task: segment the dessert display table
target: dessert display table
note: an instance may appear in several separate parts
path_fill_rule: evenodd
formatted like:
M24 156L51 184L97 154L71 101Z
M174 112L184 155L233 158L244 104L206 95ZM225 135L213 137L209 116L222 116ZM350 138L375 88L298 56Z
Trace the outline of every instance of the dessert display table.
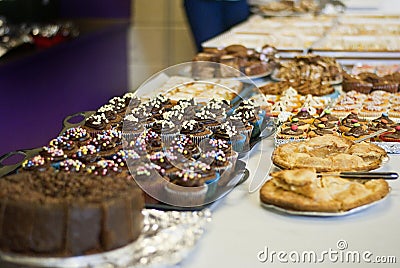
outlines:
M183 262L182 267L265 267L286 266L285 259L291 264L289 253L294 251L301 255L304 251L314 251L320 260L323 252L331 250L346 254L351 251L356 251L362 254L368 251L372 253L369 259L373 262L377 256L396 256L398 263L400 259L399 250L400 244L398 239L400 236L398 210L398 204L400 200L400 180L389 181L391 192L385 200L365 210L351 215L340 217L313 217L288 215L263 208L259 200L259 191L249 195L248 188L251 179L251 175L249 180L235 189L227 196L212 207L213 219L209 225L206 234L199 242L196 250ZM271 162L269 157L274 147L272 138L263 141L254 148L250 154L248 169L252 175L257 167L267 174ZM364 261L361 256L360 263L337 259L325 256L324 261L315 261L327 268L339 262L342 267L364 267L368 260ZM379 171L400 171L400 155L390 155L390 160ZM275 252L283 251L287 253L282 262L278 260L277 255L271 256ZM309 267L313 261L298 262L296 267ZM345 243L347 243L347 248L343 250L338 249ZM269 254L268 260L261 262L267 258L265 254ZM261 250L266 253L260 255Z

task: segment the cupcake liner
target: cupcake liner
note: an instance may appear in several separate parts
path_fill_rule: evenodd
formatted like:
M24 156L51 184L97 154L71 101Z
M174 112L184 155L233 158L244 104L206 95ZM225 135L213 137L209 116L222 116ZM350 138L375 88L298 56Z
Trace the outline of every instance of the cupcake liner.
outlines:
M257 138L261 133L261 127L263 122L263 118L262 117L258 117L260 118L255 122L249 122L253 127L253 129L251 134L251 138Z
M203 205L205 200L208 189L207 183L200 187L187 187L181 186L171 183L164 186L165 196L171 203L176 204L184 204L185 207L192 207L199 206Z
M179 132L175 132L177 133L161 133L161 139L165 148L166 145L167 147L170 146L174 139L179 136Z
M216 192L218 187L218 182L220 179L220 175L217 171L216 176L217 177L211 180L206 181L207 189L208 187L206 195L207 199L208 200L212 199Z
M207 128L213 132L214 132L220 128L220 125L215 125L217 126L206 126Z
M213 134L212 131L207 128L206 127L206 132L210 132L203 135L198 135L190 134L188 135L192 140L194 144L199 145L201 142L203 140L210 137Z
M233 150L237 152L241 152L243 151L246 139L246 136L243 134L238 134L235 139L231 141L232 146Z
M86 129L88 134L93 138L97 138L96 137L98 134L102 134L104 130L105 130L107 129L101 130L97 130L85 128Z
M122 138L128 141L132 141L137 139L143 132L136 133L130 132L129 133L123 132L121 136L122 136Z
M224 173L230 173L232 169L233 165L231 162L228 162L228 165L224 166L220 166L214 167L212 168L216 170L216 172L217 172L222 176L223 174L227 175Z
M253 125L249 125L252 127L250 128L239 129L238 132L240 134L244 134L246 137L246 141L245 141L248 145L250 142L250 140L252 136L252 134L254 127Z
M236 162L238 158L238 154L239 156L238 152L234 151L232 151L230 156L227 157L227 159L231 164L232 162L232 169L234 169L236 165Z

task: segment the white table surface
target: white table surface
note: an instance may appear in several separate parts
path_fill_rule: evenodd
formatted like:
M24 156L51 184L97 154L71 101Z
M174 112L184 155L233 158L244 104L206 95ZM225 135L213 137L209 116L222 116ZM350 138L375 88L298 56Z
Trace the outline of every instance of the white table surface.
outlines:
M295 250L299 252L314 250L317 254L329 249L338 250L337 245L338 240L345 240L348 245L348 251L369 251L373 253L372 258L376 256L396 256L398 264L380 264L380 267L399 267L400 255L400 180L390 181L391 193L385 200L361 212L341 217L312 217L287 215L268 210L260 206L259 192L248 194L249 180L239 186L212 208L213 212L213 219L209 224L205 233L194 250L179 266L191 268L216 267L265 267L288 266L277 261L261 263L256 255L266 247L270 250L291 252ZM270 163L269 155L273 149L273 139L266 140L260 143L251 151L248 168L252 174L256 168L255 164L262 154L263 158L258 168L267 173ZM379 170L400 172L400 155L390 155L390 160ZM349 263L340 263L341 267L366 267L364 263L359 264ZM334 265L327 257L320 267L328 267ZM297 263L295 267L310 267L309 263ZM367 267L376 267L378 264L369 264Z

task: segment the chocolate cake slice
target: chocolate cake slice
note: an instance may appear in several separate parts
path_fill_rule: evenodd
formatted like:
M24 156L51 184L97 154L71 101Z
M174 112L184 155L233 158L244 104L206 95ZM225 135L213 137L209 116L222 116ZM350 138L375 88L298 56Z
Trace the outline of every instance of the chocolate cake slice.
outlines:
M125 245L137 239L141 232L143 221L143 217L141 211L144 205L142 193L133 180L88 174L40 172L26 172L8 176L0 179L0 251L43 256L74 256L101 252L111 250Z

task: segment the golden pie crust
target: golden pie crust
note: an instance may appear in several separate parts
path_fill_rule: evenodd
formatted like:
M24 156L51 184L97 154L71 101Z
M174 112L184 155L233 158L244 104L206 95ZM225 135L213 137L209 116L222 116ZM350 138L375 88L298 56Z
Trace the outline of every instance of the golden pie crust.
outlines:
M270 204L287 209L299 211L328 212L340 212L345 211L380 200L389 193L389 187L387 182L383 179L373 180L355 180L343 179L337 176L328 176L318 177L315 168L307 168L305 169L285 170L277 172L271 174L272 178L264 184L260 191L260 198L263 203Z
M378 168L387 157L386 151L378 146L370 143L363 142L357 143L345 138L333 135L324 135L305 141L288 143L280 146L275 149L272 156L273 163L279 167L286 169L305 168L311 167L316 169L317 172L332 172L370 170Z

